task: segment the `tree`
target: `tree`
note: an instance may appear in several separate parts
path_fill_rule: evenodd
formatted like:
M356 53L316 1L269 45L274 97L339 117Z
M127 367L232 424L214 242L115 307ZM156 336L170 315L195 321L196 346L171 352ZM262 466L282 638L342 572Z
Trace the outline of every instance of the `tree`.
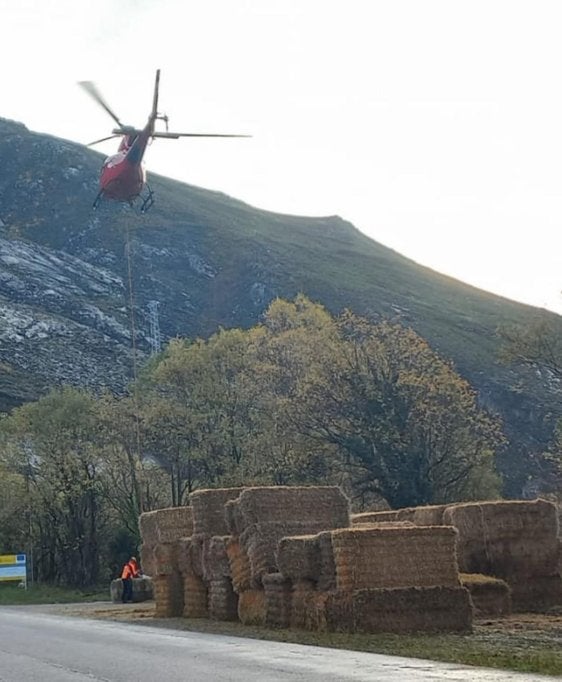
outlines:
M96 430L94 414L95 400L88 392L70 388L64 388L52 392L38 401L15 409L11 416L0 423L3 436L11 448L13 469L26 477L34 504L31 518L37 549L35 555L37 576L46 580L55 581L60 580L71 585L88 585L97 583L99 571L99 534L102 521L100 513L99 460L93 444Z
M394 507L461 499L484 493L477 484L478 478L487 482L486 494L497 494L499 481L494 469L493 451L503 442L498 420L478 408L474 391L454 371L451 365L440 359L414 331L389 323L373 324L348 312L334 321L325 310L301 298L291 304L279 303L268 311L265 324L273 338L270 342L271 361L277 364L275 391L285 397L289 420L297 431L318 444L334 446L346 471L350 474L355 495L362 497L367 492L381 495Z

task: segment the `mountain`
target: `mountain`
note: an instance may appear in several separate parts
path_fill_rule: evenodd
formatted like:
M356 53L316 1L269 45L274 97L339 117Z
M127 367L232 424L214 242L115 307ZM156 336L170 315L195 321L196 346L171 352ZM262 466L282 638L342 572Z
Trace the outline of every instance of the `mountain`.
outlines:
M531 324L538 310L495 296L425 268L376 242L339 217L307 218L265 212L221 194L156 176L149 178L158 202L145 216L116 203L104 202L92 212L102 156L78 144L27 130L22 124L0 118L0 410L37 397L60 382L122 391L131 374L132 361L129 304L129 273L133 284L135 340L141 357L148 357L152 340L150 302L158 300L158 320L162 338L208 335L220 327L253 326L274 296L291 298L301 291L336 313L346 306L366 316L398 319L423 335L440 354L453 360L458 371L477 387L482 404L502 414L511 443L501 462L513 492L518 494L528 477L533 474L528 454L546 442L550 431L545 419L560 403L559 386L545 386L541 378L498 364L496 328L501 324ZM551 314L551 320L562 328L562 318Z

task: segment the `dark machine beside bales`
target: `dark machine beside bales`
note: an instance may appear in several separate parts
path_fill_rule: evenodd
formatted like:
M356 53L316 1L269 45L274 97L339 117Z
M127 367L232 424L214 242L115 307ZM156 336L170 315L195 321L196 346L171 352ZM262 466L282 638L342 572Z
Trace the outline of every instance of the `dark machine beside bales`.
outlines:
M555 506L547 501L466 503L351 515L348 500L338 487L274 487L203 490L190 494L190 506L159 510L143 514L140 520L142 543L141 554L143 570L153 578L157 617L207 617L218 620L239 620L245 624L350 632L470 632L473 615L505 615L514 610L542 610L562 604L558 523Z

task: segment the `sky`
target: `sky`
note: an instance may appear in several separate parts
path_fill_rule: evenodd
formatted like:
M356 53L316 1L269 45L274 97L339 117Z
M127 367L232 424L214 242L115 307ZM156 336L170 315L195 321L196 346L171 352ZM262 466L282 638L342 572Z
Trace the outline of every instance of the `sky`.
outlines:
M171 129L182 132L218 132L252 134L251 140L156 140L146 155L148 170L202 187L220 191L258 207L283 213L315 216L340 215L375 240L424 265L494 293L562 314L562 38L562 2L551 0L121 0L0 0L2 84L0 116L20 121L30 129L85 143L109 134L114 122L75 85L78 80L94 80L122 121L141 127L149 114L155 69L161 68L160 110L169 115ZM115 140L97 147L108 155L117 149Z

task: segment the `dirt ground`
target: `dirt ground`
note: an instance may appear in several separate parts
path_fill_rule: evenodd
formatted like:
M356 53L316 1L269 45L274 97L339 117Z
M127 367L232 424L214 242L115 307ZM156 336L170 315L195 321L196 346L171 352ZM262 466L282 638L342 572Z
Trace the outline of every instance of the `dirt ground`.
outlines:
M475 619L473 633L470 638L479 642L501 646L505 645L511 648L522 649L542 648L552 646L554 650L562 651L562 609L556 612L545 614L516 614L502 618ZM95 602L86 604L55 605L36 607L61 614L148 624L162 626L177 627L179 619L156 619L154 615L154 602L122 605L109 602ZM201 620L201 628L193 625L194 621L190 621L188 629L199 629L210 632L215 626L218 632L225 632L221 623ZM229 630L239 624L224 624Z

